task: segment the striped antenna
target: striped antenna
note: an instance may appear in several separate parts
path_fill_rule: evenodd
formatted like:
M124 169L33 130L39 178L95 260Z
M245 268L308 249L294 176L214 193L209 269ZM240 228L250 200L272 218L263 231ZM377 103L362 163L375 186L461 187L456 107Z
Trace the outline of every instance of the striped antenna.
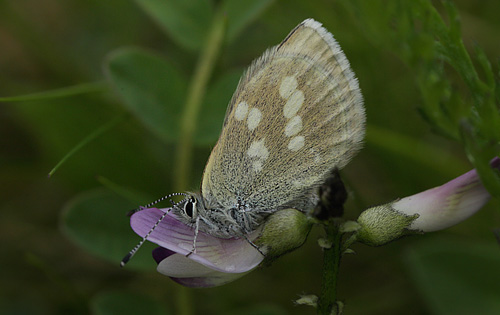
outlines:
M149 208L152 206L165 200L172 197L182 195L186 197L186 198L190 196L189 195L185 193L172 193L146 205L140 207L129 211L127 214L127 216L131 216L135 213L147 208ZM172 204L174 205L176 204L172 202L172 200L171 199Z
M135 247L121 260L120 265L122 267L126 266L125 265L135 254L145 242L151 234L166 216L171 210L170 210L166 212L160 217L149 231ZM173 206L174 207L188 199L189 195L182 193L175 193L164 197L158 200L138 209L134 213L143 209L148 208L155 204L165 200L173 196L182 195L186 196L187 197L177 203L174 203Z

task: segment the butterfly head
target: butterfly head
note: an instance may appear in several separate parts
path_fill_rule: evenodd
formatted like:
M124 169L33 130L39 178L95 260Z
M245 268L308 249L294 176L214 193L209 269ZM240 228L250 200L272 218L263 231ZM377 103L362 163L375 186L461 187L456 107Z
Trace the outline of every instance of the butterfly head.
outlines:
M179 204L176 205L176 208L180 211L176 211L182 215L184 219L188 220L192 223L196 222L198 215L198 201L194 194L188 194L188 197Z
M258 215L240 200L236 201L233 205L229 206L216 203L210 203L210 200L205 200L201 194L189 192L187 197L173 206L172 211L178 218L182 222L192 227L196 230L209 234L216 237L227 238L239 237L244 236L255 230L259 223L258 217L262 217L262 214Z

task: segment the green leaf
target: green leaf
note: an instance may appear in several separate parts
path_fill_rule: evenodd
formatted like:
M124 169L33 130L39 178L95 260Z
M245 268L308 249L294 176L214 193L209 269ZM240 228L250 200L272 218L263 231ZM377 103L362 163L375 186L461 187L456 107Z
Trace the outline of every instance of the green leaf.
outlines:
M96 179L103 187L127 200L129 200L138 204L144 204L148 203L153 199L149 197L151 196L146 196L144 193L138 192L132 189L125 187L119 185L105 177L101 176L97 176Z
M432 239L432 242L425 241L408 251L405 256L411 277L420 293L433 314L497 314L500 309L500 301L499 297L500 287L500 273L498 272L500 264L500 252L496 243L490 243L470 242L454 240L440 240Z
M137 4L158 23L161 28L179 45L188 50L192 51L196 51L200 49L204 43L208 31L210 27L214 12L210 1L205 0L136 0Z
M194 140L195 144L200 145L213 145L217 140L221 131L226 110L232 96L236 88L242 74L242 70L235 70L224 75L210 87L203 102Z
M64 208L62 216L62 230L71 240L90 253L114 264L119 268L119 264L122 258L137 244L140 239L132 230L126 213L138 206L123 199L112 193L102 190L94 190L79 195L69 202ZM155 270L155 263L151 256L151 252L155 245L146 242L125 268L130 269L151 270Z
M164 315L168 313L165 307L157 301L147 296L136 294L131 292L121 291L111 291L100 293L91 300L90 307L93 315L111 315L118 314L122 315L149 314L153 315L160 314Z
M477 170L483 183L492 195L500 198L500 175L492 170L489 164L492 158L500 154L500 114L498 81L496 77L497 67L493 67L486 54L476 45L474 62L464 44L458 11L452 1L442 0L444 10L438 10L430 0L391 2L391 5L380 2L374 11L373 3L360 10L364 13L359 19L364 25L374 20L373 13L377 11L378 25L374 24L367 28L375 30L370 36L376 44L395 53L413 69L422 100L419 110L435 131L461 142L464 146L468 158ZM428 159L429 163L443 167L447 164L441 159ZM357 12L358 8L349 0L350 11ZM371 140L381 140L380 136L375 133ZM399 147L394 141L389 147ZM370 143L370 129L367 136Z
M250 24L266 9L275 1L273 0L226 0L224 3L224 9L227 15L227 42L231 42L233 40Z
M105 68L108 79L122 98L124 106L147 128L166 142L175 142L179 136L179 122L187 83L185 78L166 60L149 52L135 48L122 48L111 53L107 59Z

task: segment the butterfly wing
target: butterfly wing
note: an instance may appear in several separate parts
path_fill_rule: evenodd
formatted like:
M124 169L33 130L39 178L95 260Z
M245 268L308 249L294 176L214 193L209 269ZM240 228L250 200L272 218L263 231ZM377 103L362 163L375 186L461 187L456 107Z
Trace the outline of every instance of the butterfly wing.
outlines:
M202 195L208 207L233 208L239 203L252 210L263 211L274 211L287 205L304 211L313 204L307 204L308 197L325 180L333 169L344 167L360 148L364 133L365 117L362 96L356 79L345 56L331 34L316 21L309 19L300 24L278 45L270 49L253 63L242 78L228 108L221 135L208 160L202 182Z

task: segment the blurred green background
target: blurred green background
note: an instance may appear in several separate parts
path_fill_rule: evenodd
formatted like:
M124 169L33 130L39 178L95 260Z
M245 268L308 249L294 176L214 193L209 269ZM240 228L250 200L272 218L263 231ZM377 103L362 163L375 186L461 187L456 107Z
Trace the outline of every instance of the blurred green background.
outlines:
M203 52L216 7L223 6L227 19L227 35L220 47L196 126L189 180L190 189L198 187L206 159L217 138L227 103L243 70L268 47L278 44L301 20L312 17L324 24L340 43L358 77L365 100L368 122L366 146L342 173L351 196L346 206L346 217L354 220L363 209L440 185L474 167L469 161L480 163L498 153L498 89L492 88L489 103L477 97L482 90L473 88L453 64L460 64L461 55L453 56L448 64L436 56L437 48L428 43L444 39L435 24L427 23L428 1L270 1L191 1L0 0L0 97L18 96L70 87L62 98L51 93L0 102L0 225L1 259L0 314L132 313L177 313L178 284L157 273L149 251L155 246L144 247L125 269L119 269L119 260L140 240L129 228L126 211L175 191L175 159L179 138L182 108L198 59ZM341 267L339 297L346 303L346 314L498 314L500 310L500 249L492 231L500 225L499 199L494 199L471 219L445 231L404 239L379 248L355 245L356 255L346 256ZM239 280L218 288L192 290L190 305L196 314L314 314L314 309L292 303L302 294L320 293L322 254L316 242L322 231L314 228L305 246L277 260L272 266L256 270ZM478 70L481 77L493 87L498 83L500 1L454 1L461 21L461 37L470 54L489 58L496 78L491 80L487 70ZM93 138L47 179L47 174L65 155L88 137ZM432 2L448 24L451 20L445 3ZM492 194L500 195L493 175L486 174ZM473 59L476 67L481 68L481 58ZM478 45L484 53L475 53ZM491 107L473 107L485 103Z

